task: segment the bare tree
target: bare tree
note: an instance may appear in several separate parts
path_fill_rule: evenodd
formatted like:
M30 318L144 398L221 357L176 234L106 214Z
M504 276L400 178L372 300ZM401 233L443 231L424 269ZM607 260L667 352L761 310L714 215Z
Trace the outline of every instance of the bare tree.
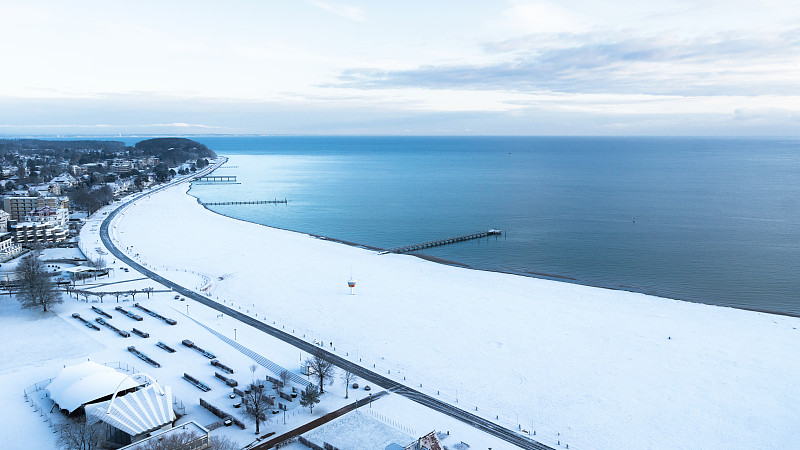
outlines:
M21 259L16 268L16 275L20 285L20 289L17 298L20 302L23 308L35 308L42 307L45 313L48 306L57 303L62 303L61 295L56 289L55 284L45 270L44 265L38 257L38 253L34 251L29 255Z
M287 386L291 377L289 371L285 369L278 375L283 386Z
M249 369L251 373L251 378L254 383L255 381L255 373L258 367L254 362L253 364L249 365Z
M134 300L135 302L135 295L139 293L140 291L136 289L134 289L126 292L128 293L126 294L130 294L133 302Z
M251 383L242 398L242 403L245 408L244 414L256 423L256 434L260 434L260 422L266 422L267 418L266 413L270 407L270 401L263 385L255 383Z
M315 376L319 381L320 394L324 393L323 385L326 380L332 379L335 374L335 367L332 362L318 355L316 355L311 358L307 359L305 363L307 366L309 373Z
M139 445L138 449L143 450L173 450L177 448L182 448L194 440L199 438L200 436L193 432L186 431L178 433L171 433L158 439L152 439L144 443ZM209 445L208 449L213 450L238 450L241 448L227 436L211 436L209 439Z
M162 436L157 439L150 439L138 447L141 450L170 450L180 448L185 445L198 438L198 435L193 432L186 431L184 432L167 434Z
M107 267L107 265L106 261L103 257L99 257L95 259L89 258L87 256L87 264L91 267L98 269L102 269L106 267Z
M148 299L150 298L150 294L154 291L154 288L152 287L146 287L148 288L143 288L142 291L143 292L147 294Z
M209 450L240 450L241 446L236 443L226 436L211 436L209 440Z
M78 419L69 419L64 423L56 426L56 430L58 434L56 445L58 449L67 450L94 450L99 449L103 436L103 432L102 428L96 424L91 424L86 421L85 416Z
M341 375L341 378L345 385L346 389L346 399L349 398L349 388L350 384L355 382L359 379L356 375L351 372L345 369Z

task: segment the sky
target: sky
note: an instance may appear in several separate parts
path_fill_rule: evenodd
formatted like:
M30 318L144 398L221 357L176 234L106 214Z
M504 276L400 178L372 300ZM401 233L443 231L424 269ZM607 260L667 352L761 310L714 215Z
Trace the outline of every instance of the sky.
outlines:
M795 0L674 0L667 2L568 0L557 2L514 0L364 1L306 0L148 1L0 1L0 135L235 134L386 135L740 135L800 136L800 11Z

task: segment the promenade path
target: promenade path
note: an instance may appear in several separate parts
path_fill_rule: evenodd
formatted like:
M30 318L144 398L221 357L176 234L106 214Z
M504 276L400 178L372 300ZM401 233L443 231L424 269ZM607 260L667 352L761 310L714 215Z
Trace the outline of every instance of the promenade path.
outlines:
M120 250L110 238L109 228L113 220L121 210L138 200L159 191L190 180L185 178L169 183L134 198L120 205L103 220L99 230L101 239L105 247L116 257L123 261L132 268L184 296L229 316L283 341L309 354L322 357L330 361L335 365L387 390L398 394L427 407L461 421L477 429L524 449L539 450L555 450L552 448L507 428L430 396L365 368L313 344L208 298L196 292L171 281L137 263ZM195 176L211 172L225 162L220 162L205 168Z
M332 412L281 435L249 448L248 450L266 450L271 448L278 444L290 439L301 435L358 408L368 404L388 394L388 391L383 391L369 397L361 399Z

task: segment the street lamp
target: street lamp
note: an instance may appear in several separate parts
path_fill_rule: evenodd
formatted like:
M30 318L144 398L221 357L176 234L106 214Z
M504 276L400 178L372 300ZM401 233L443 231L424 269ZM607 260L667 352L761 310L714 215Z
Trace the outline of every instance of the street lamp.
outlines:
M234 328L234 337L235 341L237 339L236 334L236 328Z
M189 314L189 306L190 305L186 304L187 313L187 317Z

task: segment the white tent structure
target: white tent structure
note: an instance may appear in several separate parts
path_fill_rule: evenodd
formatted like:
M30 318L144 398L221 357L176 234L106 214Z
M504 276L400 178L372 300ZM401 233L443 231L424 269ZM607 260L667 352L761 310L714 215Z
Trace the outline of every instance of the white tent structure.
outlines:
M134 388L143 385L125 374L103 365L91 361L87 361L77 365L66 367L58 374L46 388L49 392L52 399L60 408L71 413L81 406L114 394L118 390L125 390Z
M146 387L123 396L115 397L110 400L85 406L86 417L102 421L124 432L133 438L160 428L167 424L171 424L176 418L172 405L173 400L171 386L160 387L156 382Z

